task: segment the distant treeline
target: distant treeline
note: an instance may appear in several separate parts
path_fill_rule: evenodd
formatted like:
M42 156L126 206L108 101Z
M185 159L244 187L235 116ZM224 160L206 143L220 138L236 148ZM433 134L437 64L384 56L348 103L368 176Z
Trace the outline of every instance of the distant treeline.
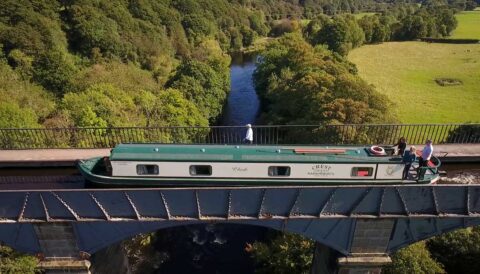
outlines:
M324 44L330 49L343 55L347 54L352 49L360 46L363 44L370 44L379 43L387 41L400 41L420 39L425 37L438 38L448 36L457 27L457 21L455 17L455 9L447 6L429 6L419 7L408 6L406 7L398 7L387 12L380 14L366 15L359 19L349 14L330 17L324 15L320 15L313 19L308 24L303 30L304 37L313 45ZM280 27L274 26L271 32L293 32L293 28L283 27L287 24L277 24L282 27L280 31L276 30Z
M422 7L448 6L458 11L467 10L473 10L480 2L480 0L383 0L299 0L278 0L274 1L270 0L235 0L245 6L261 10L267 18L275 19L296 18L313 19L319 14L324 14L329 16L346 13L372 12L379 13L387 12L397 7L413 7L424 6Z

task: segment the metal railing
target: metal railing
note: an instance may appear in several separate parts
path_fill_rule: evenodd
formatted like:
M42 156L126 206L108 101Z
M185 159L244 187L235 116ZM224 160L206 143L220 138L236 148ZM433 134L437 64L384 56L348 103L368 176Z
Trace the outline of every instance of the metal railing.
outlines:
M213 126L211 127L132 127L110 128L38 128L22 129L4 128L0 129L0 149L68 148L110 148L119 143L176 143L241 144L245 135L246 128L242 126ZM400 137L405 137L410 144L422 144L426 139L430 139L435 143L480 143L480 124L347 124L345 125L281 125L253 126L254 136L254 144L303 144L307 145L318 144L395 144Z

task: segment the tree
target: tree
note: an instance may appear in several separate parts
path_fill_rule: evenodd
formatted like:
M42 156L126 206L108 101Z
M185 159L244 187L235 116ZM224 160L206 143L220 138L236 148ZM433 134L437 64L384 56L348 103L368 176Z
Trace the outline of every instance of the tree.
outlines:
M363 31L365 35L365 43L380 43L386 41L390 39L390 26L388 22L385 18L382 18L376 15L372 16L365 16L361 18L358 22Z
M388 265L382 269L382 273L391 274L402 274L406 273L427 274L435 274L446 273L442 265L434 260L426 247L425 242L419 242L414 244L400 250L396 252L392 255L392 263Z
M467 1L466 4L465 10L470 11L475 10L477 8L478 4L474 1Z
M23 108L19 107L16 103L10 102L0 102L0 128L39 128L40 126L38 123L38 118L34 111L27 108Z
M30 81L23 78L18 71L14 71L6 62L0 60L0 102L7 104L11 104L13 108L21 106L22 111L25 110L25 117L30 117L32 112L33 114L32 119L36 119L34 124L40 123L49 116L55 107L55 103L51 94L50 94L40 86L35 84ZM12 123L12 121L0 119L0 122ZM21 118L27 121L31 118ZM29 121L26 125L33 125ZM0 116L2 118L8 116ZM20 124L19 127L23 127Z
M359 46L362 45L365 39L365 35L362 29L358 24L356 20L353 16L335 16L332 21L326 24L317 34L317 36L314 40L327 45L329 49L338 53L342 55L346 55L350 50Z
M312 263L315 246L315 241L308 239L296 234L288 233L280 233L276 232L271 235L267 243L260 242L256 242L252 244L247 244L246 251L250 253L254 260L257 266L256 272L261 273L277 273L281 274L302 273L309 273Z
M78 50L85 55L89 56L93 48L99 48L104 56L120 55L122 50L123 44L120 37L118 25L116 21L102 14L103 12L93 6L84 4L82 5L77 4L69 7L65 12L70 28L68 29L69 33L71 47Z
M229 74L227 77L228 69L213 59L211 60L217 66L210 66L207 64L193 60L183 62L178 68L176 73L167 85L182 92L187 99L190 100L196 104L201 112L204 113L206 118L212 121L216 119L222 110L223 104L225 102L227 93L229 89Z
M445 270L449 273L455 274L456 273L463 273L467 274L472 273L479 273L480 269L480 263L478 259L480 255L480 227L477 227L462 229L451 232L445 234L431 239L427 241L427 245L433 257L445 266Z
M393 119L389 114L389 100L375 91L371 86L357 76L355 68L344 58L321 47L312 47L297 35L287 35L270 45L265 50L254 74L254 79L257 91L264 105L264 111L262 118L265 122L275 124L318 124L341 123L364 123L386 121Z
M59 97L71 89L71 81L76 71L76 67L66 54L59 51L52 51L40 56L34 61L33 65L34 69L33 76L34 80L41 84L45 89L55 92L53 93Z
M69 116L76 126L82 127L131 126L138 126L143 125L144 119L139 113L134 102L134 97L122 90L117 88L110 84L97 84L80 93L67 93L62 100L62 108Z
M274 22L271 28L270 35L274 37L278 37L286 33L291 33L296 31L299 30L300 26L297 20L284 19L277 22Z
M34 257L21 254L6 246L0 245L0 273L11 274L19 273L28 274L34 274L39 272L36 268L39 261Z

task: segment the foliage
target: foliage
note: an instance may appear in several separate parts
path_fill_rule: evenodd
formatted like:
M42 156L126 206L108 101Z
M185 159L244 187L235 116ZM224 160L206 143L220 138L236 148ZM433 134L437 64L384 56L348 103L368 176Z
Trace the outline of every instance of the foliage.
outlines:
M274 37L278 37L286 33L291 33L299 30L300 26L298 21L296 20L285 19L277 21L276 21L272 23L272 27L270 33L270 35Z
M62 101L62 107L72 119L75 126L83 127L130 126L143 124L142 117L137 113L137 109L132 96L130 96L124 91L115 87L110 84L98 84L92 86L83 92L79 93L70 93L66 94Z
M252 244L247 244L246 250L250 253L257 265L256 273L277 273L281 274L304 273L309 273L311 267L315 245L315 241L308 239L296 234L275 232L271 236L267 243L260 242L256 242Z
M6 246L0 245L0 273L10 274L21 273L26 274L30 274L39 273L37 269L36 269L38 261L35 257L25 255L21 254Z
M30 109L23 109L16 104L12 103L0 102L0 117L3 117L0 121L0 128L37 128L41 126L37 122L38 119L35 113Z
M156 267L161 264L166 258L157 253L154 248L152 244L155 238L155 233L150 233L146 234L141 234L136 236L131 239L124 242L124 245L128 259L129 265L132 273L153 273Z
M365 35L365 43L371 44L384 42L390 40L391 31L389 22L390 18L383 16L374 15L372 16L365 16L361 18L358 22L363 31Z
M133 95L137 93L141 90L155 91L163 87L161 84L155 80L154 76L151 71L144 70L132 64L126 64L114 61L91 65L78 72L72 80L72 91L77 92L83 91L96 84L108 83L127 92L128 94ZM166 81L162 77L162 81Z
M168 85L182 91L185 97L193 102L197 106L201 113L204 113L207 119L214 120L221 112L230 86L226 76L223 72L229 70L220 63L218 67L213 67L201 62L193 60L183 62L178 68L176 75L172 77Z
M480 269L480 264L478 260L480 253L480 227L473 227L475 228L460 229L434 238L428 241L427 245L432 254L433 257L445 266L445 270L449 273L466 273L464 274L473 273L479 273Z
M313 48L297 35L286 35L270 45L262 54L262 58L254 74L255 85L264 105L263 120L273 124L331 124L354 123L372 123L386 121L390 118L388 109L389 101L356 75L356 71L353 65L338 55L319 47Z
M456 129L449 132L447 138L446 142L451 143L455 142L456 141L461 141L467 143L473 143L480 139L480 126L476 125L475 126L471 125L473 126L460 126L456 128Z
M416 273L417 274L434 274L445 273L445 271L440 263L436 262L432 257L430 253L426 247L425 242L419 242L402 249L398 251L392 255L392 263L388 265L382 269L382 273L391 274Z
M44 120L53 110L55 105L52 100L52 96L47 93L43 88L30 82L30 81L22 79L23 77L10 68L7 63L0 60L0 103L11 104L26 110L27 113L33 113L33 115L27 114L25 116L35 117L35 121L32 121L27 118L24 118L27 123L23 127L30 125L37 125L38 122ZM12 121L1 119L0 123L12 123ZM16 125L17 126L22 127L21 123Z
M33 74L33 79L40 84L46 89L51 91L59 97L69 90L71 89L71 80L76 71L75 66L71 60L68 60L68 55L56 51L52 51L42 55L35 59L32 65L34 69Z
M358 47L362 45L365 39L365 35L354 17L350 15L345 16L337 16L332 19L332 21L328 22L321 30L317 32L317 37L314 39L319 43L328 45L328 48L342 55L346 55L351 49Z

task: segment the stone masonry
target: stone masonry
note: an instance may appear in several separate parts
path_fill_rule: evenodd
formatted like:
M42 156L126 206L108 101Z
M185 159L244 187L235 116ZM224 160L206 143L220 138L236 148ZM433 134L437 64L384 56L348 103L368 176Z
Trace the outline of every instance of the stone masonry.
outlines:
M35 230L42 252L39 257L43 258L38 266L48 274L57 274L61 273L78 274L90 274L89 268L91 263L83 257L76 243L76 237L73 228L70 223L42 223L34 225Z
M386 252L395 223L394 219L357 219L350 247L350 254L345 257L329 248L317 242L315 253L311 274L317 274L380 274L384 265L388 264L392 261Z
M383 266L391 262L390 258L386 252L395 222L393 219L357 219L356 225L350 250L350 256L346 257L340 257L337 261L339 274L380 274Z
M352 243L350 251L353 256L359 255L364 256L368 254L384 254L387 248L390 238L394 224L394 219L357 219L356 225Z

